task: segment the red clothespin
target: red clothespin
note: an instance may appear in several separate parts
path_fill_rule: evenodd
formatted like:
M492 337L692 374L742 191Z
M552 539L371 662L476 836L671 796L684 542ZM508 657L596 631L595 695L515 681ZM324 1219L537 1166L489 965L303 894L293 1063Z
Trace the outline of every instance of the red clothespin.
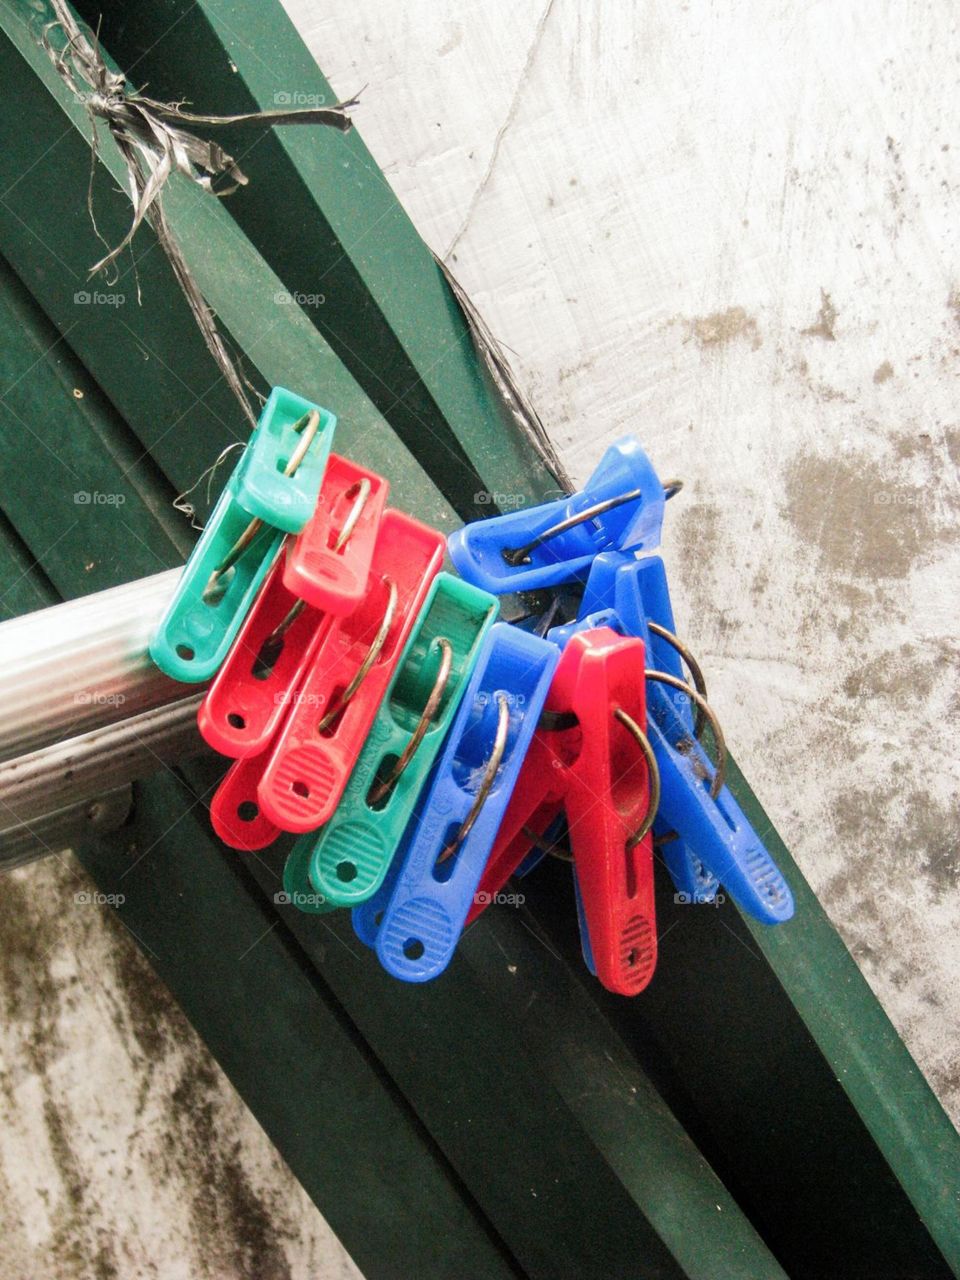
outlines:
M334 619L317 648L267 762L258 789L259 806L265 817L286 831L305 832L318 828L332 815L367 735L385 690L432 581L441 568L445 543L442 534L394 509L385 510L374 549L367 595L350 616Z
M258 755L234 761L211 800L210 809L211 823L216 833L224 843L235 849L247 851L263 849L279 837L282 831L261 812L257 798L257 788L266 760L266 756Z
M285 586L298 597L331 615L341 616L351 613L359 604L365 594L378 531L389 490L389 482L382 477L337 454L331 454L314 514L299 535L288 546L283 576Z
M598 977L607 990L634 996L648 984L655 968L657 944L654 902L650 749L645 737L646 719L643 641L621 637L606 627L573 635L559 662L543 714L475 899L481 905L497 893L563 807L567 817L574 863Z
M332 620L353 610L366 590L375 541L389 486L385 479L336 454L330 455L314 514L297 539L290 539L269 573L197 714L201 735L217 752L242 759L264 752L275 735Z
M221 754L241 759L258 756L268 748L296 694L296 690L320 643L334 620L301 600L285 586L281 552L244 622L235 641L198 710L198 724L205 741Z

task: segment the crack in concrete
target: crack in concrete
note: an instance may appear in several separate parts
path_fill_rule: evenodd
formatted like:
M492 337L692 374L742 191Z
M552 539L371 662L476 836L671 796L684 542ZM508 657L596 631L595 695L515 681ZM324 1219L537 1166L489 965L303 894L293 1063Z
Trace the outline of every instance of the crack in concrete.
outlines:
M520 103L521 97L541 44L546 25L557 0L548 0L546 5L537 23L525 61L506 116L496 135L486 169L474 194L470 201L460 226L443 256L443 261L447 263L467 229L479 202L490 181L499 156L504 137L515 118Z

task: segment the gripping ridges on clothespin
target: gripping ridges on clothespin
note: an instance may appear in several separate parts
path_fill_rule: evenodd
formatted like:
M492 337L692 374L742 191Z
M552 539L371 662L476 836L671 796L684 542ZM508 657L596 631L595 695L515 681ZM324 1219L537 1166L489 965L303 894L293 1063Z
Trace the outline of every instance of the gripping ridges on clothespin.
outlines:
M527 753L559 657L556 648L539 637L498 622L489 632L447 739L438 758L396 859L395 871L374 901L385 912L376 939L377 955L388 972L406 981L421 982L435 977L448 965L474 900L483 870Z

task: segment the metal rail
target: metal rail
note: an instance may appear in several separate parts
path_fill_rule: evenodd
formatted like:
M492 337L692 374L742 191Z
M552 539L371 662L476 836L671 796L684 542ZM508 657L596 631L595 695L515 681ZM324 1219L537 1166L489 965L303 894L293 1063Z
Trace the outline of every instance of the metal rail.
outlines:
M146 642L176 584L180 571L173 570L0 623L0 862L3 869L65 847L86 831L112 829L123 821L130 809L129 784L165 767L205 750L196 726L196 709L203 690L174 682L152 665Z

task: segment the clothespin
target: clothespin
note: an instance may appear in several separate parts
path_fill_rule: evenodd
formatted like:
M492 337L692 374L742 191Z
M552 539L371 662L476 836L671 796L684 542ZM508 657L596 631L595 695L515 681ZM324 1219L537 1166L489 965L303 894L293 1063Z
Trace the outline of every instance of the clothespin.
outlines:
M560 803L566 812L574 861L598 976L605 988L633 996L648 984L657 961L651 830L657 799L656 771L646 734L643 640L620 637L605 627L573 635L563 652L540 721L481 882L478 896L496 893L555 819Z
M487 633L495 621L499 607L496 598L445 572L434 580L334 814L318 833L301 837L301 842L313 846L307 872L312 887L334 906L354 906L377 891L392 860L426 776L460 702Z
M239 631L198 712L199 727L206 741L224 755L240 757L263 753L275 735L335 614L350 613L366 589L375 540L388 485L381 477L333 454L326 470L314 515L298 538L287 541L286 551L274 564ZM314 590L314 582L321 582L323 590Z
M549 631L549 637L561 643L580 629L602 624L643 639L652 664L647 671L649 719L648 732L657 761L662 787L656 827L658 846L679 892L693 901L710 901L721 883L737 903L762 923L775 924L791 918L794 908L791 890L724 782L722 731L706 699L702 674L692 655L676 637L663 563L657 556L637 560L611 552L597 558L589 578L582 606L585 615L576 623ZM713 767L697 740L705 722L710 723L720 754L720 766ZM693 687L683 679L681 656L692 672ZM585 612L606 601L608 608Z
M261 812L257 798L257 788L265 763L265 756L257 755L236 760L231 766L211 799L210 810L211 823L218 837L232 848L244 851L260 850L270 845L282 832Z
M663 560L655 555L637 560L633 555L612 551L599 554L591 565L576 621L547 630L548 638L563 647L575 631L607 625L619 633L643 638L648 665L682 680L685 676L675 636L676 631ZM695 902L707 902L714 898L720 885L691 847L677 836L660 811L654 823L655 844L679 892ZM692 698L656 682L647 688L648 718L664 697L671 698L692 735L695 728ZM656 726L647 730L653 744ZM702 717L698 714L696 728L702 727ZM697 680L703 679L697 666Z
M442 564L443 536L409 516L388 507L380 523L365 600L347 617L334 618L317 648L270 754L257 793L262 812L281 829L303 833L315 829L330 819L361 750L394 669L430 587Z
M273 389L260 420L184 568L175 593L147 647L155 664L173 679L198 683L209 679L221 665L281 545L284 531L299 531L314 507L336 422L332 415L280 388Z
M203 682L215 673L225 657L264 578L280 549L284 536L283 532L252 518L237 500L235 472L227 483L183 571L173 597L148 645L149 653L156 665L170 677L185 682Z
M306 604L290 592L284 582L284 558L282 553L273 565L232 646L198 710L198 724L205 741L221 754L238 758L258 756L266 750L294 699L303 676L333 619Z
M490 630L469 685L410 829L410 834L385 892L372 899L374 921L380 908L384 913L377 929L376 950L383 967L395 977L411 982L425 982L446 969L460 936L501 821L525 758L560 655L554 645L500 622Z
M265 523L290 533L299 533L313 514L335 432L336 418L332 413L281 387L273 387L260 415L258 423L237 466L237 500L245 510Z
M331 615L342 616L353 611L365 595L377 535L389 490L389 482L382 477L337 454L331 454L314 513L299 535L288 547L284 568L284 584L296 596Z
M598 553L612 547L647 553L659 545L665 500L680 490L679 480L661 484L647 456L634 437L625 437L609 447L581 492L542 505L469 524L449 537L449 555L463 578L495 594L537 589L569 581L583 573Z

